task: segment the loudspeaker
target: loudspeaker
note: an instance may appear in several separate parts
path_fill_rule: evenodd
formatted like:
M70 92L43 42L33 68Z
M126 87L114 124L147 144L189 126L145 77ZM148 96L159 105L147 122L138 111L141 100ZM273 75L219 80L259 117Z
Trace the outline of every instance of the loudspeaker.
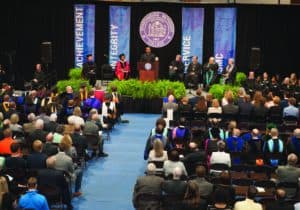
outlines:
M261 49L259 48L253 47L251 48L250 59L250 70L258 70L260 66L261 53Z
M51 64L52 62L52 43L50 42L42 42L40 46L41 50L41 61L45 64Z

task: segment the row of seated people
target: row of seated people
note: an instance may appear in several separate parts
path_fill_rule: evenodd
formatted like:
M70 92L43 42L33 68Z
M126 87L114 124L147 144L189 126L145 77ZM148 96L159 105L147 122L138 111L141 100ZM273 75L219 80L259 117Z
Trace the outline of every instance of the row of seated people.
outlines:
M108 156L103 151L103 138L101 138L101 130L104 126L96 109L92 109L87 120L85 120L79 115L75 114L68 118L68 124L58 124L57 114L35 116L33 113L29 114L27 122L22 125L17 122L18 114L14 113L10 116L10 119L4 119L1 123L0 135L1 137L0 144L1 176L5 178L7 187L1 190L2 209L12 209L13 203L18 203L20 208L29 209L45 209L43 208L36 208L37 202L33 199L26 202L21 202L23 197L32 191L25 192L31 184L26 185L27 178L34 176L38 181L30 180L37 183L38 190L46 197L50 207L55 202L60 201L70 209L72 209L71 198L82 195L81 188L81 182L86 161L90 159L94 156L103 157Z
M173 114L173 119L177 119L181 117L185 117L189 120L206 120L210 121L214 119L221 121L237 120L241 122L250 122L253 124L258 123L265 124L266 122L280 124L283 122L288 122L285 124L297 124L299 120L299 107L297 107L297 102L295 98L288 95L281 99L280 97L270 92L265 98L261 91L256 91L253 98L246 94L243 88L241 88L236 99L235 100L233 94L230 90L226 92L221 102L217 99L213 99L211 94L207 94L205 99L205 97L201 95L201 90L197 91L197 96L188 99L188 97L183 97L178 103L172 94L168 96L168 100L163 103L163 113L164 117L167 117L167 110L172 110Z
M91 109L95 109L105 117L108 122L112 122L118 119L122 113L122 100L120 95L115 87L112 87L112 93L107 93L102 90L100 86L97 86L92 90L88 92L85 86L81 87L78 93L74 92L71 86L67 86L65 92L58 94L56 89L51 91L44 89L38 91L34 90L30 91L26 96L15 96L10 92L4 93L3 97L0 98L1 103L0 108L4 118L9 118L14 113L18 113L21 122L25 122L29 113L48 115L52 113L56 113L60 123L66 123L69 116L73 115L74 110L79 107L80 107L82 119L87 119Z
M173 128L166 128L166 123L164 119L161 118L157 120L156 125L151 131L146 143L144 153L144 159L147 160L153 155L152 149L156 147L169 151L176 148L182 155L189 153L191 149L189 147L190 142L197 144L197 148L203 151L202 157L198 160L204 162L208 165L210 165L210 158L213 152L217 152L217 145L220 141L224 142L225 146L224 150L230 153L232 157L231 159L233 164L246 163L253 164L259 162L275 166L279 164L285 164L286 154L294 153L299 156L300 154L300 148L298 145L300 142L300 129L296 128L293 133L287 135L279 132L275 125L271 124L265 133L255 128L249 131L248 130L243 132L237 127L237 123L233 121L229 124L227 131L217 126L220 124L214 124L214 126L196 133L192 131L189 126L185 126L185 118L180 118L179 125Z
M138 178L134 187L133 200L133 204L136 209L189 210L211 210L224 209L228 210L251 209L257 209L262 210L263 208L268 210L283 209L294 209L294 204L299 207L298 184L298 180L300 176L300 169L295 166L299 158L294 154L290 154L287 159L287 165L278 167L275 172L276 178L268 179L243 178L235 174L240 172L233 169L220 171L218 175L212 173L208 173L205 167L200 164L196 165L195 175L187 178L183 176L185 172L181 161L172 159L177 155L179 159L179 154L173 151L169 158L164 164L171 168L169 177L164 179L158 172L159 169L154 163L150 162L147 167L146 175Z

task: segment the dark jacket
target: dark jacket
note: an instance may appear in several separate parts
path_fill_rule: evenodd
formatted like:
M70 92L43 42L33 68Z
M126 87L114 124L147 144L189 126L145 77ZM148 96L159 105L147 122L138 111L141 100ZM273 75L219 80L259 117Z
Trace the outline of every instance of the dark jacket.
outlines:
M34 152L30 154L27 157L27 167L30 169L41 169L46 168L46 163L47 155L43 153Z

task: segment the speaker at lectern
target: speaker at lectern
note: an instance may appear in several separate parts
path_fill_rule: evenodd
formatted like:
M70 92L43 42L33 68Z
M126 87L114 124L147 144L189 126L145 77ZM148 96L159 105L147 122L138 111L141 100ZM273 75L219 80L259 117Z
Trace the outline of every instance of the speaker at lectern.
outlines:
M139 79L142 81L156 81L158 79L159 71L159 62L157 61L153 61L155 62L138 62L137 67L138 67L139 75Z

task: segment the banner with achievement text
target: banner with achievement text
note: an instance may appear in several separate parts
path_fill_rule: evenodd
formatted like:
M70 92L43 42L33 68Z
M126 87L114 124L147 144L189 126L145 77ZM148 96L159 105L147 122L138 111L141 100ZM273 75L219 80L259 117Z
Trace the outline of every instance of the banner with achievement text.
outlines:
M94 55L95 43L95 5L75 4L74 7L74 38L75 60L75 67L82 67L82 65L85 61L86 55L90 54Z
M109 25L110 29L109 40L109 63L112 67L114 71L115 69L116 64L119 59L119 55L123 53L125 54L127 62L129 60L130 52L129 50L130 46L130 25L131 7L127 6L110 6L109 9Z
M203 37L204 15L204 9L202 8L187 8L183 7L182 10L182 41L181 46L182 60L185 66L185 70L191 61L192 56L198 56L198 59L200 63L202 63L203 51Z
M223 69L227 64L229 58L235 58L236 44L236 8L215 8L215 13L214 36L214 54L217 64L218 62L219 68L219 73L221 73Z

